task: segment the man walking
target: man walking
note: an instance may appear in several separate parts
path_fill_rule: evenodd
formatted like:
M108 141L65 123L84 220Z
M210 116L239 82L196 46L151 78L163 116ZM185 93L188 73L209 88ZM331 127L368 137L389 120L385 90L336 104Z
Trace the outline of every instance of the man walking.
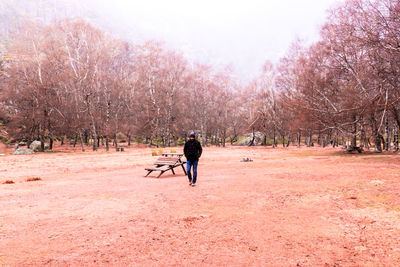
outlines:
M187 172L190 186L194 186L196 185L197 175L197 168L199 159L201 156L202 152L202 148L200 142L195 139L195 133L191 131L189 138L189 140L185 143L184 150L184 154L187 160ZM191 169L193 165L193 180L192 178Z

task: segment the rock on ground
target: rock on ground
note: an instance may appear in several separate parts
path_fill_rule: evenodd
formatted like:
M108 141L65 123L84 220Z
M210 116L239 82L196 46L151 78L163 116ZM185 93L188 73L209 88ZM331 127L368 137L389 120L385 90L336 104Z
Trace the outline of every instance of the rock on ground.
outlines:
M36 152L40 149L41 143L40 141L33 141L30 145L29 147L31 150Z
M242 146L246 146L250 145L252 140L253 140L253 133L250 133L246 138L237 143L237 145ZM256 146L261 145L263 141L263 137L264 137L262 133L261 132L257 132L255 133L254 144L252 145Z
M30 149L24 148L20 148L13 152L14 155L27 155L35 153Z

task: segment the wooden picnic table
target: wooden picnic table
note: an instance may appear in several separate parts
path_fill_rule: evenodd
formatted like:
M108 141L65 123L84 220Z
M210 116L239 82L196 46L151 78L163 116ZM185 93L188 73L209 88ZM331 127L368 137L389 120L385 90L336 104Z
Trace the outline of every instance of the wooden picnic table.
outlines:
M144 177L146 177L151 173L155 171L160 171L160 173L157 178L158 178L165 172L171 170L174 175L175 175L174 168L181 166L186 176L187 174L184 165L186 162L181 160L184 154L180 153L164 153L163 152L162 157L158 158L156 162L154 163L155 167L146 168L145 170L149 171L148 172L146 176Z

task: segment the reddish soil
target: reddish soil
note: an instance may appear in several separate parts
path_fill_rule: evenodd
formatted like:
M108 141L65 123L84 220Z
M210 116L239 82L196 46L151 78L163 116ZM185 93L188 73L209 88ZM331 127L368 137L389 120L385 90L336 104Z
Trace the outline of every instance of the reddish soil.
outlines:
M199 165L198 187L190 187L180 168L175 175L166 172L160 179L144 177L144 168L154 161L149 148L130 148L126 152L44 153L22 156L6 155L0 157L0 265L61 266L65 265L76 266L132 265L137 266L211 265L236 266L400 266L400 157L394 154L344 154L340 149L300 148L277 149L232 147L228 148L206 148ZM254 162L239 162L244 157L252 158ZM29 182L25 180L35 177L42 180ZM13 180L15 184L2 184L7 180Z

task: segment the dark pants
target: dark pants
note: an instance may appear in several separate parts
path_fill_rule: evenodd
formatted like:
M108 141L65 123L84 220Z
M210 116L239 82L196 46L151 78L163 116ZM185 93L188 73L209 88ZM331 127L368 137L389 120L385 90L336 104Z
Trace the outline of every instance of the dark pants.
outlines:
M189 182L192 182L194 184L196 183L197 177L197 171L198 161L187 161L187 171ZM193 165L193 180L192 178L191 169Z

